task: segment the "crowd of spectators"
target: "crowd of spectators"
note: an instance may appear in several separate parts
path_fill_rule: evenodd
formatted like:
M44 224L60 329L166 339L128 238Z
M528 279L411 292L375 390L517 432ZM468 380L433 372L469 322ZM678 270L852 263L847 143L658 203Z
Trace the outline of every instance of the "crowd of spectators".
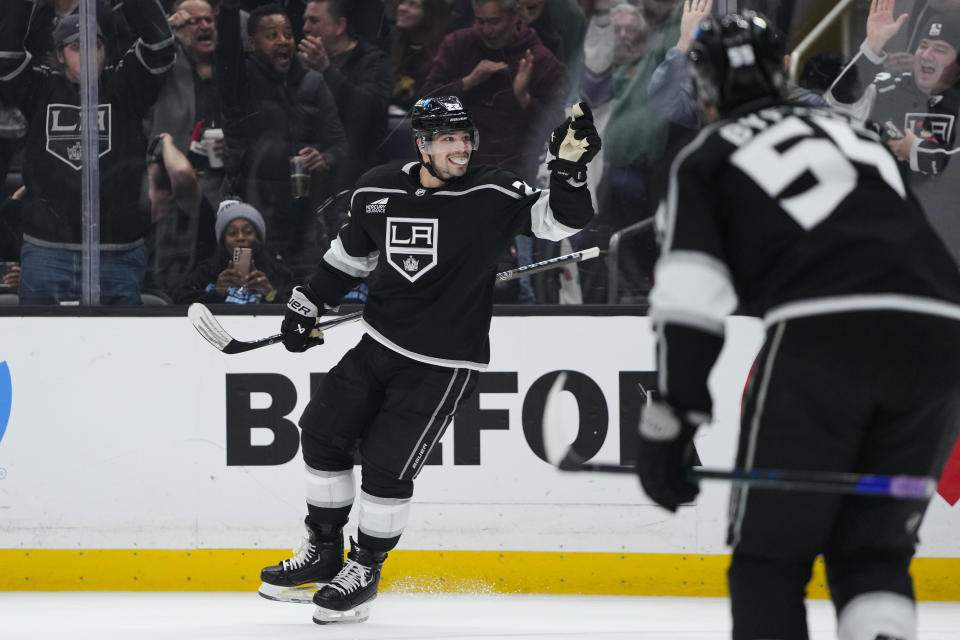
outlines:
M588 172L597 214L592 225L570 240L574 249L598 246L606 253L612 234L655 216L672 155L702 126L684 58L700 20L713 11L713 0L127 0L98 0L101 302L137 305L146 291L167 302L283 303L289 286L310 274L342 223L351 188L361 173L382 162L415 159L406 112L420 96L458 94L478 124L481 141L473 162L503 166L536 187L543 184L546 136L573 102L584 98L591 106L605 145ZM21 304L73 303L79 299L82 235L78 0L11 0L0 18L0 206L0 264L11 263L8 290L19 294ZM837 52L812 57L788 98L819 108L843 109L866 122L879 118L892 149L914 181L944 237L960 257L960 225L949 207L954 127L944 125L960 108L956 55L960 42L960 0L875 0L865 27L868 40L851 61ZM645 229L618 245L619 287L610 292L605 261L580 264L578 301L643 303L651 287L656 248L654 233ZM559 285L556 273L498 291L498 303L555 302ZM555 255L558 249L519 237L504 257L504 268ZM270 286L236 281L230 261L239 236L254 252L252 278L265 278ZM943 71L943 81L933 88L922 85L924 75ZM938 63L931 41L948 47ZM20 169L5 180L11 161Z

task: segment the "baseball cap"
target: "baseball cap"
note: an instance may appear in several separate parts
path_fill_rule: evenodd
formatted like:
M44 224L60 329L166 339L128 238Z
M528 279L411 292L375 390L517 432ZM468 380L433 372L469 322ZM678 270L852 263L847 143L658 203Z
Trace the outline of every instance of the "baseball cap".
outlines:
M78 14L69 14L58 21L53 33L53 40L56 48L58 49L79 40L80 36L80 18ZM102 32L98 23L97 30L97 34L99 37L103 36Z

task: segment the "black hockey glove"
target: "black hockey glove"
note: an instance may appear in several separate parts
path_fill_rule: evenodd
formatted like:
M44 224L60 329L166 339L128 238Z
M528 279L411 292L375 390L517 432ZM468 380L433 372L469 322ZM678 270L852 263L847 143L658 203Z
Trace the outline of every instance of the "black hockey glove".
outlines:
M302 352L313 346L323 344L323 333L315 330L315 326L318 318L323 312L323 304L312 290L304 286L297 286L293 290L287 304L287 310L281 325L282 342L287 350L291 352Z
M692 502L699 492L699 486L685 477L694 465L699 465L699 458L693 443L693 437L698 427L678 415L672 406L660 400L653 400L644 407L639 427L637 450L637 470L643 489L651 499L664 508L674 512L680 504Z
M578 102L572 106L573 117L568 119L550 134L549 151L555 158L548 163L548 167L556 177L568 183L585 183L587 165L601 149L601 140L593 121L592 111L586 103Z

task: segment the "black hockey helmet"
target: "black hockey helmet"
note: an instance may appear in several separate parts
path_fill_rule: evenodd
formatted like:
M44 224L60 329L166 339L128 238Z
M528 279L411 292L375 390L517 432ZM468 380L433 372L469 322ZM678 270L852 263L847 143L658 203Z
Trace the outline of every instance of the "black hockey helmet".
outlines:
M741 13L728 14L720 18L709 18L701 24L694 43L688 54L689 63L699 97L703 102L716 106L721 115L725 115L738 106L756 99L781 96L785 80L783 67L784 37L761 14L748 10Z
M479 134L470 114L463 106L459 98L455 96L426 97L416 102L410 112L411 124L415 141L418 139L422 141L427 155L431 153L432 137L438 133L456 131L471 131L473 151L477 149L479 140Z

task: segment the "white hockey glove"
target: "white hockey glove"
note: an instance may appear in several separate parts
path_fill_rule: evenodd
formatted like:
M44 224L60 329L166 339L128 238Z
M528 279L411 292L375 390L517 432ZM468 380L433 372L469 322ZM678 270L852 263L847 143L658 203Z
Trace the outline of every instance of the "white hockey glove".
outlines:
M302 352L313 346L323 344L323 334L314 328L318 318L323 312L323 304L312 290L304 286L297 286L293 290L287 304L287 311L281 325L282 342L287 350L293 352Z
M593 121L592 111L585 102L577 102L572 109L573 117L568 119L552 132L548 147L550 152L555 158L548 163L548 167L556 177L568 183L583 184L586 180L586 165L599 153L602 143Z

